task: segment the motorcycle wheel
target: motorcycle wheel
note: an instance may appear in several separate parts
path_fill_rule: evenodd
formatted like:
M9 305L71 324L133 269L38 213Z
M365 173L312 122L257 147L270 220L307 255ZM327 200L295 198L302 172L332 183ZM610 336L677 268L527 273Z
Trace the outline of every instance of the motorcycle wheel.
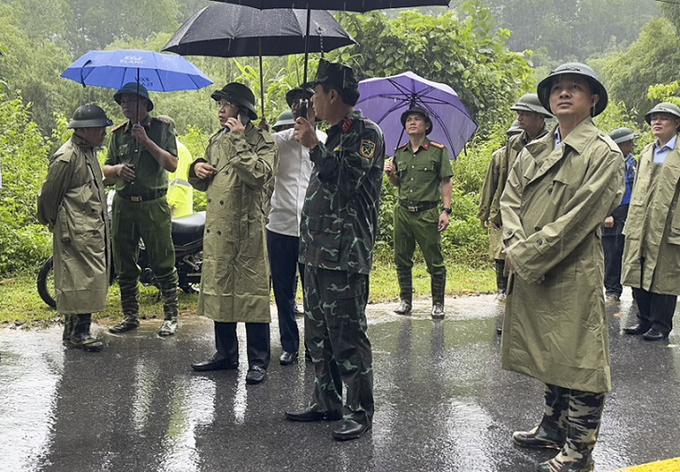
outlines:
M37 279L37 290L42 300L49 306L56 309L56 302L54 298L55 289L54 284L53 259L51 256L46 261L40 270Z

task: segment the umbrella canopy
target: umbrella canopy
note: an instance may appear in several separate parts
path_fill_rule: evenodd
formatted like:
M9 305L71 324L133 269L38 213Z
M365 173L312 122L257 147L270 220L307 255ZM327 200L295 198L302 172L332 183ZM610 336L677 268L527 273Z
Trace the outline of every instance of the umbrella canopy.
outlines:
M196 90L207 86L213 83L201 70L182 57L150 51L140 50L115 50L111 51L90 51L78 59L61 74L62 77L78 82L84 86L89 85L117 89L121 89L126 83L135 82L144 86L150 91L161 91L165 92L185 90Z
M392 77L367 79L359 83L360 98L356 106L362 110L365 116L376 122L384 132L386 149L394 149L403 143L404 129L400 119L403 112L414 106L418 106L428 110L434 127L428 138L449 146L450 158L455 158L463 149L465 145L474 134L478 126L472 118L454 90L447 85L427 80L409 71Z
M216 0L226 3L230 3L240 5L245 5L260 9L291 8L326 10L336 10L360 12L382 9L408 7L434 6L439 5L444 6L448 6L450 0Z
M214 3L199 11L183 24L168 43L162 50L184 55L195 55L219 57L276 56L305 53L307 10L280 9L264 11L252 8L222 3ZM308 52L323 52L356 43L328 11L315 11L311 14Z

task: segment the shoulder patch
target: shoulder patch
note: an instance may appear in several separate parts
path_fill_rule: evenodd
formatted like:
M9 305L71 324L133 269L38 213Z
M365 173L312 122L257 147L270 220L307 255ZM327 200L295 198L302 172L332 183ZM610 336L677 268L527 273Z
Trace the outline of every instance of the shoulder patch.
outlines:
M151 118L154 119L163 123L167 124L171 124L171 121L166 118L161 116L162 117L155 117Z
M395 151L406 148L408 144L408 142L405 143L401 145L396 148L395 147Z
M370 140L363 139L360 144L359 154L363 157L368 159L372 159L375 153L376 147L376 143Z
M128 122L124 122L114 127L111 131L111 133L115 132L124 127L127 123Z
M444 145L433 141L430 141L430 144L435 147L440 149L444 149L445 147Z
M607 144L612 151L616 151L620 152L620 148L619 147L610 137L610 136L604 133L600 132L598 132L598 137Z

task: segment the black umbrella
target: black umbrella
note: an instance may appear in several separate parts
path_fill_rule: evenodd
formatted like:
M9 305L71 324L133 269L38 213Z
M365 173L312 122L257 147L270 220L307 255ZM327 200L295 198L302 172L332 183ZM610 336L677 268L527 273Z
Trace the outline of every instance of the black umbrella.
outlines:
M198 12L185 22L162 50L184 55L194 55L218 57L235 57L260 56L260 66L262 113L264 117L264 99L262 69L262 56L280 56L308 52L322 52L357 43L353 39L327 11L314 11L308 20L308 12L304 10L278 9L265 11L249 7L222 3L213 3Z
M375 10L393 8L430 6L448 6L451 0L214 0L219 2L253 7L262 10L282 8L293 8L306 9L309 19L311 10L334 10L360 12L365 12ZM308 49L305 54L304 82L307 82L307 77ZM309 30L307 30L306 37L309 37Z

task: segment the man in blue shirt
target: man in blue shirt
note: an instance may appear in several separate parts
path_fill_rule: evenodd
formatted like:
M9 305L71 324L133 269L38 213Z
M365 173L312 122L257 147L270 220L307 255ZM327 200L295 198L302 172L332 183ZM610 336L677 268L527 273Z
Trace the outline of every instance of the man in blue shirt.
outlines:
M619 147L626 161L625 182L626 186L624 195L620 205L605 219L602 234L602 242L605 260L605 273L604 282L607 301L619 302L622 291L622 286L620 282L623 251L625 238L623 234L623 229L627 216L637 166L637 162L633 156L634 142L637 137L630 128L622 127L611 132L610 137Z

